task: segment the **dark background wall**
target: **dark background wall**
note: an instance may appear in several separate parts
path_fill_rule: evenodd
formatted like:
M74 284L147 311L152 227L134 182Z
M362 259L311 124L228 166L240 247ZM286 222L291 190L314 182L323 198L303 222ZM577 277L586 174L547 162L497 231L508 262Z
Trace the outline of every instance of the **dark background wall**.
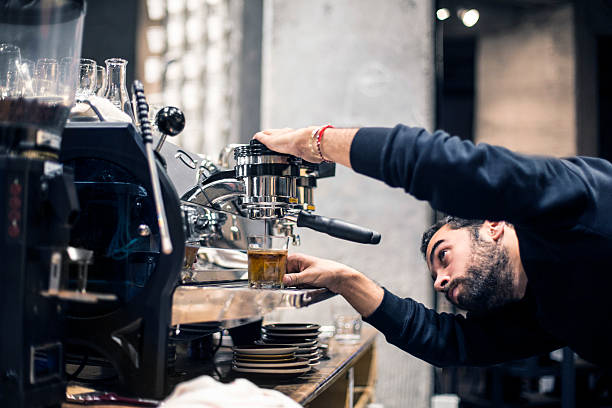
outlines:
M104 60L109 58L118 57L128 60L127 85L131 84L134 79L136 57L137 19L140 1L132 0L88 0L87 5L87 12L85 22L82 51L82 57L95 59L99 65L105 65Z
M612 78L610 74L612 73L612 35L608 36L602 36L598 37L598 51L597 55L598 61L598 70L599 92L598 96L599 104L599 121L598 125L599 135L599 150L600 156L612 162Z
M574 0L575 17L576 65L577 128L579 153L587 155L598 155L612 162L612 121L611 117L612 101L612 82L610 78L610 69L612 62L610 55L612 51L612 0Z

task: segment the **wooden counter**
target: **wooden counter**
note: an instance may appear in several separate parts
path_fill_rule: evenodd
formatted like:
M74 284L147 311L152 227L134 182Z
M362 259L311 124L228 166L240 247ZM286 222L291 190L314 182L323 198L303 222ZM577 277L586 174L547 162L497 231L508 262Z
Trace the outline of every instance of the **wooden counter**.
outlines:
M370 327L364 327L360 342L355 344L340 344L331 339L330 346L329 360L324 360L309 373L300 378L293 384L284 384L271 387L287 395L299 403L311 408L320 407L362 407L373 398L375 378L376 374L375 347L376 330Z
M294 379L271 382L255 377L244 377L263 388L269 388L279 391L308 408L331 407L350 407L360 408L364 407L373 400L376 374L376 355L375 342L377 331L371 327L363 327L360 341L353 344L345 344L339 343L332 339L329 344L329 358L323 360L308 373L300 377ZM231 371L232 352L228 350L220 350L216 358L216 364L224 382L238 377L236 372ZM125 405L107 405L86 405L95 408L121 407L132 408ZM65 403L61 407L66 408L84 407L83 405ZM68 386L68 393L76 393L80 392L76 386Z

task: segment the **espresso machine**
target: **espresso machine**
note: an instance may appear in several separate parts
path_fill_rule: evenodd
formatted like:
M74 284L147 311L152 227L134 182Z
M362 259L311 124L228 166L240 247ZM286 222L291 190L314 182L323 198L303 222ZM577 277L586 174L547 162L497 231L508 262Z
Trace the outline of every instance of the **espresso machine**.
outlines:
M203 354L192 351L213 333L238 327L261 319L264 314L280 307L303 307L330 297L332 293L325 289L304 289L260 290L250 289L245 279L247 236L265 231L290 237L299 244L297 227L306 226L342 238L364 243L378 243L380 235L373 231L341 221L314 215L313 190L318 179L334 176L334 164L312 164L295 157L271 151L258 142L229 146L214 160L187 150L164 140L182 131L184 118L178 109L167 107L158 112L154 126L159 132L155 139L155 163L165 212L163 216L173 251L165 253L163 249L163 232L160 226L141 128L133 123L96 122L67 124L62 137L61 162L73 170L81 213L71 232L70 246L90 248L95 253L88 271L88 291L114 294L117 300L67 306L65 340L69 379L115 390L125 395L163 399L176 383L202 373L201 369L180 367L181 353L187 343L190 356ZM188 247L197 249L197 262L184 264Z
M64 356L62 339L64 331L63 304L84 300L83 293L64 290L70 261L85 265L91 254L87 249L69 247L70 230L78 215L79 208L71 170L62 165L58 158L63 128L74 100L85 8L84 0L61 0L28 1L0 0L0 189L3 198L0 202L0 310L0 407L35 407L58 406L65 398Z
M227 329L236 329L262 319L263 315L279 307L302 307L333 296L327 289L250 289L245 278L247 237L262 232L290 237L299 244L298 227L309 227L336 237L363 243L377 244L381 235L368 229L314 214L313 190L318 179L335 175L335 165L307 163L296 157L272 151L254 140L248 144L227 146L216 160L186 150L165 140L183 131L185 119L179 108L165 107L156 114L152 125L142 85L137 80L132 88L134 121L110 122L73 117L63 131L59 161L74 172L74 184L81 211L70 232L69 246L89 249L93 254L88 266L87 293L95 293L101 301L64 305L65 326L63 333L68 379L138 397L164 398L176 383L207 371L203 368L211 361L209 349L211 334ZM79 291L79 280L69 279L65 291Z

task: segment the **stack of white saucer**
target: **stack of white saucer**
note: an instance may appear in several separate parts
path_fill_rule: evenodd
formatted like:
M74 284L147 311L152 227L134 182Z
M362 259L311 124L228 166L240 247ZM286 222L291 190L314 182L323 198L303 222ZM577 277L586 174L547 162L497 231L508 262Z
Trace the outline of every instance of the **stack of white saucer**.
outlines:
M296 356L303 358L308 360L311 366L319 364L320 356L318 349L319 345L318 340L320 325L308 323L275 323L262 326L262 344L291 347L297 347Z
M309 371L311 368L309 359L300 357L296 353L299 347L293 346L270 345L262 344L254 344L256 345L238 346L233 347L233 360L232 368L234 371L251 375L282 377L292 377L301 375Z

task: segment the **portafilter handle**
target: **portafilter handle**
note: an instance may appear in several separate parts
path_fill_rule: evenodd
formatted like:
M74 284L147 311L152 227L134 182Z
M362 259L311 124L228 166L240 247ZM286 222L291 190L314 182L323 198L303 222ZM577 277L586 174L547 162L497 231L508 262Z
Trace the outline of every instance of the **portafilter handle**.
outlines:
M359 243L370 244L378 244L381 239L381 234L375 231L337 219L330 218L318 215L310 214L302 210L297 217L297 227L306 227L321 232L325 233L331 236Z

